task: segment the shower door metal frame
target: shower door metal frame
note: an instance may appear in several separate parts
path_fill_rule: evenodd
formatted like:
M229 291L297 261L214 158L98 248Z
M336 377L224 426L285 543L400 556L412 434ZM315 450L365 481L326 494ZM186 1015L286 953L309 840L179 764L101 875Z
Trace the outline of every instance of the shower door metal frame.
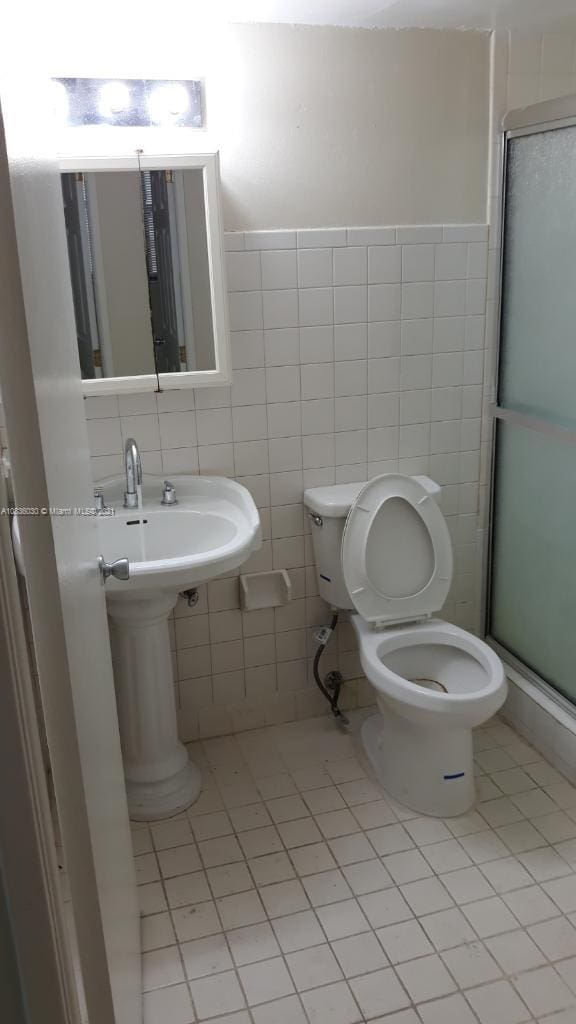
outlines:
M490 406L491 434L491 447L487 536L483 557L482 619L486 641L510 668L515 670L544 693L562 709L573 716L575 705L551 684L490 635L489 629L494 531L494 515L496 460L496 422L504 422L545 435L572 446L576 446L576 431L504 407L499 404L500 362L502 339L503 283L504 273L504 238L506 211L506 182L508 142L516 138L576 126L576 94L542 102L508 112L502 120L500 175L501 188L498 293L496 358L490 383L495 400Z

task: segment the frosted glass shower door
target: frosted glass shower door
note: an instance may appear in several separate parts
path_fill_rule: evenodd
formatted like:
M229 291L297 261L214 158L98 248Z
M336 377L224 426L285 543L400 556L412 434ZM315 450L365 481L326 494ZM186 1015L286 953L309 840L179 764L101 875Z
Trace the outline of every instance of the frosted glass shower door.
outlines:
M576 124L514 132L507 137L500 358L493 487L491 563L488 620L488 635L546 682L576 704Z

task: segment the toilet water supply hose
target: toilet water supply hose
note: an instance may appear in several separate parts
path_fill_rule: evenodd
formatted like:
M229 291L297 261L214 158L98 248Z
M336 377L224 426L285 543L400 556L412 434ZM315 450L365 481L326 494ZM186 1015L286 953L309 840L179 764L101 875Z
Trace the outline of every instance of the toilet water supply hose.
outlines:
M335 610L330 625L319 630L315 637L319 645L314 656L313 667L314 679L319 689L325 698L329 702L332 713L338 722L343 725L349 725L348 719L341 710L338 705L341 688L344 680L340 672L336 671L329 672L323 681L319 672L319 664L323 653L336 627L338 620L338 612Z

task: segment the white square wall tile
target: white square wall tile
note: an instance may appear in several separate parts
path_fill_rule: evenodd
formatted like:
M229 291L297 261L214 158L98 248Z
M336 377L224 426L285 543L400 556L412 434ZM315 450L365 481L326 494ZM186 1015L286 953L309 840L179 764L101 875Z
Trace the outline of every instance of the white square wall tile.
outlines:
M368 284L386 284L399 283L402 278L402 247L394 245L370 246L368 250Z
M367 354L367 325L364 323L335 325L334 330L334 358L338 361L352 360L366 358Z
M415 244L413 245L407 245L402 247L402 282L429 282L434 280L434 246L425 244Z
M300 337L298 327L288 328L268 329L263 332L264 354L264 361L266 366L280 366L295 365L300 362Z
M263 331L231 332L231 343L232 363L233 369L240 368L260 367L264 365L264 356Z
M335 420L334 401L331 397L326 399L312 399L301 402L301 410L302 436L322 434L327 434L333 431Z
M278 289L262 292L263 324L265 329L294 327L298 325L298 293L296 289Z
M396 427L399 421L399 398L398 394L393 393L372 394L368 395L367 409L368 415L368 427L372 428L389 427ZM425 415L424 420L430 418Z
M300 326L316 326L332 324L334 320L333 299L333 292L332 288L317 287L319 288L301 288L298 293L299 311L299 320Z
M365 285L348 285L334 288L334 322L339 324L348 323L357 323L365 321L367 316L367 290Z
M430 317L434 315L434 285L431 283L404 283L402 286L402 319L413 319L425 317Z
M93 419L87 421L87 425L90 450L91 456L97 456L120 453L122 449L122 438L119 419L115 417L113 418Z
M402 392L399 397L399 424L424 423L429 423L430 419L431 403L430 390L415 390Z
M454 316L452 317L435 317L434 322L434 352L441 352L462 351L466 347L466 317Z
M285 289L293 289L298 287L297 259L295 250L271 250L260 253L262 281L262 289L266 290Z
M434 315L438 317L447 316L461 316L466 314L467 310L467 281L451 280L449 281L437 281L434 287Z
M399 320L401 312L402 293L400 284L374 284L368 286L368 322L395 320Z
M400 321L386 321L382 322L373 322L368 325L368 355L372 358L382 358L400 355L401 345L401 326Z
M366 284L368 279L367 272L367 249L363 247L348 246L348 247L333 249L333 280L335 285L359 285Z
M334 350L333 327L329 325L313 327L300 327L300 362L304 364L311 363L332 362L334 357Z
M416 390L429 387L431 382L433 369L433 357L426 355L407 355L402 357L400 364L400 375L399 386L400 390Z
M406 319L401 322L401 349L402 355L411 355L432 353L433 344L433 333L435 322L432 318L413 319L412 320Z
M267 367L265 375L266 396L268 403L281 403L297 401L300 399L300 365L287 365L285 366ZM246 404L258 404L261 399L262 392L258 384L254 388L254 392L247 396L252 400ZM259 399L257 392L261 395Z
M245 292L229 292L230 324L230 330L235 331L260 329L263 325L262 312L262 293L258 291L249 291Z
M253 291L261 288L260 256L259 252L226 252L226 267L228 288L230 292L243 291Z
M367 384L367 360L358 360L356 361L339 362L335 364L334 371L334 385L336 397L341 397L366 394Z
M398 452L399 458L412 458L428 454L430 450L430 428L429 424L421 423L400 426L399 433L399 448Z
M375 359L368 359L368 394L380 394L399 391L400 384L401 362L399 358L395 357Z
M233 437L235 441L242 441L260 439L264 438L268 436L268 430L266 408L265 404L260 406L246 406L236 407L232 410L233 428Z
M324 399L333 397L334 393L334 365L330 363L311 364L301 365L301 397L303 402L312 399Z
M366 396L352 396L350 397L340 397L335 400L335 420L334 425L336 431L351 431L365 429L367 425L367 400Z
M301 433L302 426L301 419L301 406L300 402L281 402L267 405L268 438L296 436Z
M435 278L439 281L453 281L467 278L468 250L468 245L464 242L459 243L444 243L440 244L435 247Z
M312 288L329 286L333 283L332 266L332 249L314 249L299 249L297 254L298 268L298 287L303 288Z
M224 409L204 410L200 410L196 413L197 421L198 442L200 445L211 444L222 444L232 440L232 417L230 408L222 408Z

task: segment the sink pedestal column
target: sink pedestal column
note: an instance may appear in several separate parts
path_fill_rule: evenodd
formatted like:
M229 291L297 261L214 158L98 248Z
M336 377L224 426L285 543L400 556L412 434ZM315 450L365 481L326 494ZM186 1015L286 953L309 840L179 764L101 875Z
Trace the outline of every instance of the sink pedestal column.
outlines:
M186 748L178 739L175 696L168 624L168 617L177 600L177 594L161 593L153 596L108 598L112 655L125 777L130 817L134 820L152 820L173 816L194 802L202 789L200 770L190 762Z

